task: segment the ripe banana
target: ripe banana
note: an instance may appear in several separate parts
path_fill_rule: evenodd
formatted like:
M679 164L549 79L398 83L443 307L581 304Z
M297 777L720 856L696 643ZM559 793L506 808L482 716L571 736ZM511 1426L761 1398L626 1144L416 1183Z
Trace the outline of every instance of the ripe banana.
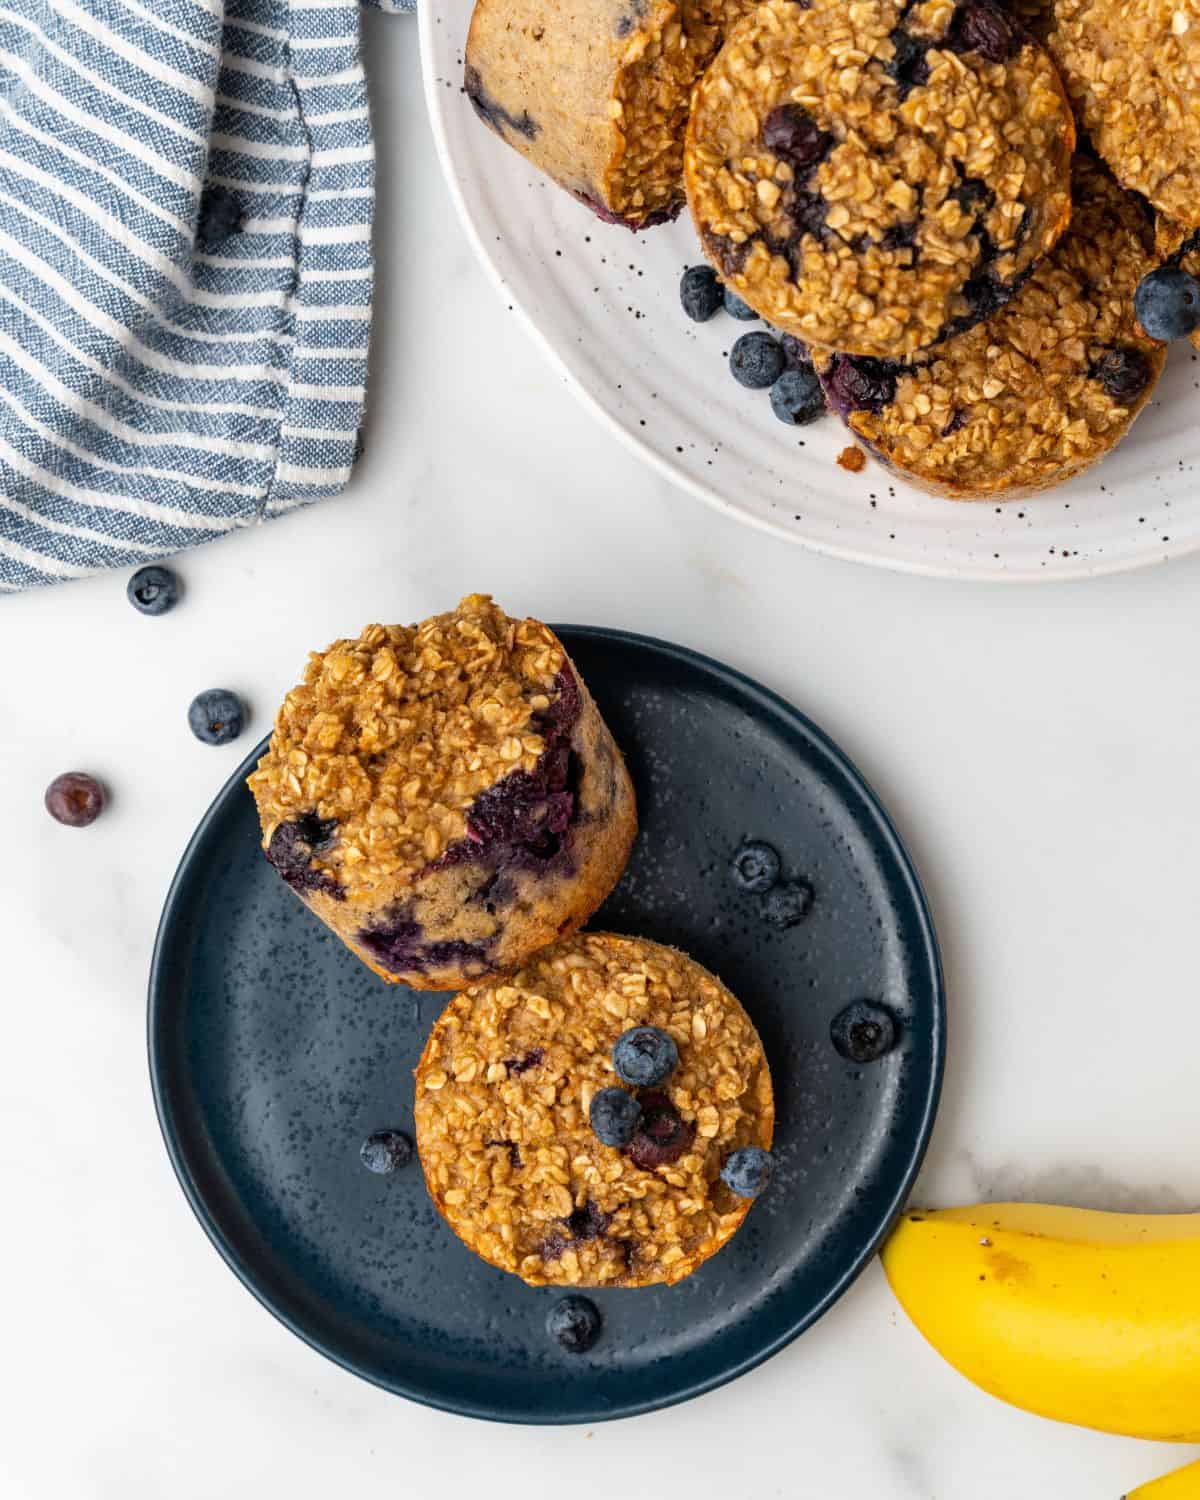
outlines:
M1176 1470L1129 1493L1123 1500L1200 1500L1200 1461Z
M883 1265L895 1294L922 1334L960 1372L998 1398L1043 1416L1119 1434L1166 1441L1200 1442L1200 1214L1163 1216L1113 1214L1041 1205L994 1204L906 1215L883 1250Z

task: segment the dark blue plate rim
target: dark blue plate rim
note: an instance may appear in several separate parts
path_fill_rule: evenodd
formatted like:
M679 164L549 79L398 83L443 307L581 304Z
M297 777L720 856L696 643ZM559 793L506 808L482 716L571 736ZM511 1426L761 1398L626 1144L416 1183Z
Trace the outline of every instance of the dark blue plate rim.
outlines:
M583 1419L573 1414L537 1413L538 1425L590 1425L659 1410L701 1396L757 1368L813 1325L843 1296L878 1251L904 1207L927 1151L939 1104L945 1071L947 1016L943 966L928 900L911 858L889 813L851 759L824 731L788 701L740 671L692 649L643 634L600 626L557 624L552 627L561 636L573 635L649 650L714 675L760 705L766 714L790 721L836 765L861 794L887 840L897 876L907 884L919 922L933 984L931 1044L932 1064L912 1153L876 1229L825 1295L752 1353L716 1373L664 1395L598 1411ZM221 812L230 787L243 782L265 750L269 736L258 743L218 792L189 840L167 892L152 955L148 984L147 1041L150 1080L158 1122L173 1170L197 1220L230 1270L261 1305L303 1342L340 1367L382 1389L430 1407L483 1420L530 1426L536 1415L501 1412L476 1402L441 1400L416 1385L380 1378L377 1372L338 1352L278 1306L222 1231L196 1183L180 1146L162 1051L163 977L174 926L180 915L176 908L194 853Z

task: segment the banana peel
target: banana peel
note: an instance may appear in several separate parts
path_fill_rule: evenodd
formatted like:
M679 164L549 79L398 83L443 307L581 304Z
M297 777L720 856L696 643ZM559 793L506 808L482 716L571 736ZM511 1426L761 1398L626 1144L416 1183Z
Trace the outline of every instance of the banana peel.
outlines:
M1107 1432L1161 1441L1200 1442L1200 1215L1131 1215L1031 1204L1006 1203L905 1214L881 1255L894 1294L922 1334L960 1373L999 1399L1042 1416ZM1187 1488L1146 1491L1157 1500L1200 1496L1200 1478L1192 1477Z
M1171 1472L1128 1493L1122 1500L1200 1500L1200 1461Z

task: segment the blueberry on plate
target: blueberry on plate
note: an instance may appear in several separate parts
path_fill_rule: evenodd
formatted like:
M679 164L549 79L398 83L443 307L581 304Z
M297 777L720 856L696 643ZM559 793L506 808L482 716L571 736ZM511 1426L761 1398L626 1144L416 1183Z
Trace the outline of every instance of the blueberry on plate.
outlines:
M814 895L811 885L804 881L791 881L774 887L763 896L760 906L761 915L770 925L782 930L797 925L806 917L813 903Z
M714 271L708 265L696 265L685 270L680 281L680 301L686 315L695 322L708 322L723 305L723 289Z
M837 1052L848 1061L861 1064L875 1061L890 1051L895 1044L897 1033L896 1023L890 1013L878 1005L865 1001L854 1001L838 1014L831 1024L830 1037Z
M69 772L56 777L49 785L44 795L44 805L54 819L65 826L77 828L89 826L104 811L106 796L103 786L93 777L83 772Z
M728 287L723 286L723 301L726 313L740 321L753 321L758 320L758 314L739 296Z
M650 1088L662 1082L674 1072L679 1062L678 1049L672 1037L660 1028L649 1026L634 1027L621 1035L613 1047L612 1060L615 1071L622 1082L634 1087Z
M598 1309L589 1299L576 1295L570 1295L561 1299L553 1305L547 1317L546 1325L548 1333L565 1351L575 1354L582 1354L592 1347L600 1332L602 1319Z
M734 1150L726 1159L720 1171L721 1180L737 1195L747 1198L754 1198L761 1194L769 1182L773 1168L773 1156L761 1147L749 1146Z
M783 373L785 366L785 356L777 340L768 333L757 331L741 335L734 344L729 360L731 372L738 382L751 389L764 389L773 385Z
M771 845L761 841L746 841L738 850L732 859L731 870L734 881L742 890L752 894L762 894L770 890L778 881L781 868L779 855Z
M192 701L188 711L188 721L193 734L205 744L223 745L237 738L243 728L243 710L241 702L235 694L225 689L212 689L201 693Z
M1200 281L1181 269L1173 266L1163 266L1147 274L1140 282L1135 293L1134 308L1137 319L1145 333L1151 338L1165 342L1188 336L1200 326Z
M772 410L778 419L790 425L805 425L819 418L825 411L825 401L818 377L811 366L798 366L785 369L771 388L770 395Z
M602 1144L620 1149L628 1145L637 1131L642 1119L642 1109L638 1100L624 1089L616 1087L609 1087L599 1090L593 1097L588 1111L592 1130Z
M360 1159L369 1171L379 1174L388 1174L408 1165L414 1155L414 1147L410 1138L402 1132L391 1130L382 1130L373 1133L364 1140L360 1148Z
M137 570L129 580L126 591L128 600L139 612L151 616L159 616L170 610L179 598L179 581L177 575L170 569L160 565L150 565Z

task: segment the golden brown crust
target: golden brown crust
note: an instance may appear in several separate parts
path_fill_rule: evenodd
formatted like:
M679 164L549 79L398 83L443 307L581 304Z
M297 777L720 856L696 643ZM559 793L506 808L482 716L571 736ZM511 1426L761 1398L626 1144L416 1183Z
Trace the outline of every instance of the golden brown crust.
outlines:
M1087 155L1079 155L1075 167L1075 214L1069 232L1008 306L989 321L919 356L896 379L894 396L880 411L856 410L847 414L848 425L886 465L923 489L950 499L1011 499L1036 493L1075 476L1113 449L1149 399L1164 364L1165 350L1140 332L1133 314L1133 293L1151 264L1151 226L1144 208ZM828 383L833 356L822 352L816 365Z
M906 10L891 0L814 0L810 6L770 0L734 27L696 89L685 149L685 181L691 210L706 252L724 279L770 323L809 342L884 359L908 354L977 318L993 287L1011 287L1057 240L1070 217L1069 166L1074 125L1057 73L1045 52L990 0L959 8L950 0L927 0ZM780 137L779 122L786 111L796 123L796 147Z
M586 921L619 879L636 833L636 804L624 762L590 694L554 633L540 621L511 619L485 595L472 595L451 612L413 626L368 626L356 640L343 640L310 658L304 681L284 699L268 751L248 781L258 807L266 855L302 899L381 977L422 989L445 990L518 965L534 950Z
M734 996L713 976L684 954L646 940L584 933L545 950L509 979L476 985L452 1000L435 1026L416 1071L416 1135L429 1193L451 1227L483 1259L534 1284L639 1286L679 1281L718 1250L739 1227L750 1205L719 1181L720 1166L731 1151L745 1145L772 1146L774 1108L768 1066L752 1022ZM641 1023L667 1029L679 1048L680 1067L661 1087L693 1136L679 1159L645 1170L626 1153L600 1144L590 1127L588 1110L595 1091L619 1083L611 1064L612 1047L622 1032Z
M1060 69L1082 125L1121 184L1144 195L1157 209L1191 228L1200 226L1200 0L1048 0L1046 43Z

